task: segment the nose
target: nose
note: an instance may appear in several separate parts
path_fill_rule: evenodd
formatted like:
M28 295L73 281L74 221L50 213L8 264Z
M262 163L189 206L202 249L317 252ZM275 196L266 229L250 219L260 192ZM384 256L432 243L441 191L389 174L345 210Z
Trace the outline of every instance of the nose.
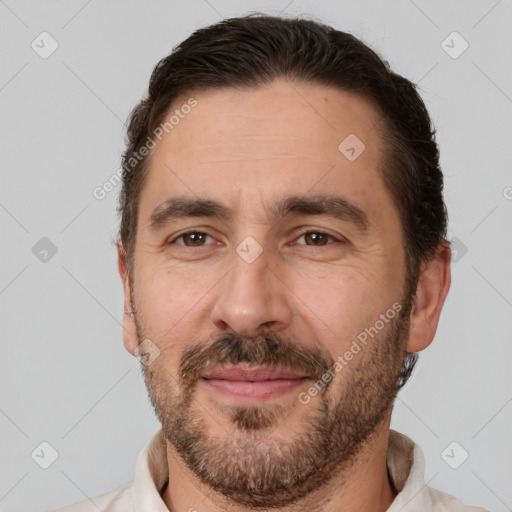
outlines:
M271 265L265 251L254 261L249 263L236 253L233 256L233 263L232 267L220 284L220 292L212 309L211 318L214 325L220 330L232 330L241 336L250 337L263 334L266 329L271 328L276 331L286 328L292 320L292 311L290 307L290 293L276 265Z

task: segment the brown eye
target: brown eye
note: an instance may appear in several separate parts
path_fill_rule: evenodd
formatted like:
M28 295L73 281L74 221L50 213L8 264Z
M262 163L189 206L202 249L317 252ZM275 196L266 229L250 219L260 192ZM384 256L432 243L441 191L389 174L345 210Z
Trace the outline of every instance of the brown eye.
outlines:
M328 245L329 239L333 239L333 237L325 233L312 231L303 234L300 238L304 237L305 243L304 245L321 246Z
M177 244L192 247L196 247L205 245L204 241L210 236L205 233L197 232L189 232L181 235L175 240ZM179 242L181 239L182 243Z

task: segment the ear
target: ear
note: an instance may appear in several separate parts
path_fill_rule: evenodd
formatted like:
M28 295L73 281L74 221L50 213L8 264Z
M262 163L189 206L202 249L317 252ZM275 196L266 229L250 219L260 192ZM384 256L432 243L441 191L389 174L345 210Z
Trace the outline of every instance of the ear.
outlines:
M429 346L436 333L441 312L443 306L451 284L451 250L449 244L441 243L434 257L423 266L420 272L417 289L413 302L411 313L409 338L406 347L407 352L418 352Z
M128 271L124 248L119 241L117 245L118 251L118 269L122 281L124 294L124 310L122 326L123 326L123 339L126 350L133 355L135 350L138 345L138 340L134 314L132 311L132 285Z

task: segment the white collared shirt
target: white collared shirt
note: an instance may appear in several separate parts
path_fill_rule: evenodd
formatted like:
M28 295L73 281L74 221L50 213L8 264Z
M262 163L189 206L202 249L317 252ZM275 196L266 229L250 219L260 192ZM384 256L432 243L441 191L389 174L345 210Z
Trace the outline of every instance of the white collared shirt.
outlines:
M54 510L53 512L95 512L99 509L104 512L169 512L160 494L168 480L169 474L165 441L162 428L151 437L139 456L134 481L102 495ZM406 436L390 429L387 459L388 471L394 486L398 493L387 512L487 512L484 508L466 506L452 496L428 487L424 481L424 458L421 448Z

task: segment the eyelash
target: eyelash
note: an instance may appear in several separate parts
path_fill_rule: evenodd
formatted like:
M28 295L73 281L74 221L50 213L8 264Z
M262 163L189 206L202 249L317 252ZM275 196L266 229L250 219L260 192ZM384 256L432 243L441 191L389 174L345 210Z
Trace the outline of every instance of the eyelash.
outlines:
M326 236L335 242L343 243L346 241L342 238L338 238L331 234L321 230L313 230L309 229L309 230L302 232L297 238L301 238L309 234L318 234ZM213 237L207 233L201 231L195 230L189 230L178 235L167 242L170 245L175 244L177 240L181 239L185 236L191 234L197 234ZM323 247L327 246L332 245L332 242L324 245L317 245L319 246L304 244L297 244L295 241L294 245L303 245L307 247ZM188 248L201 248L207 245L192 246L188 246L184 244L176 244L183 247Z

